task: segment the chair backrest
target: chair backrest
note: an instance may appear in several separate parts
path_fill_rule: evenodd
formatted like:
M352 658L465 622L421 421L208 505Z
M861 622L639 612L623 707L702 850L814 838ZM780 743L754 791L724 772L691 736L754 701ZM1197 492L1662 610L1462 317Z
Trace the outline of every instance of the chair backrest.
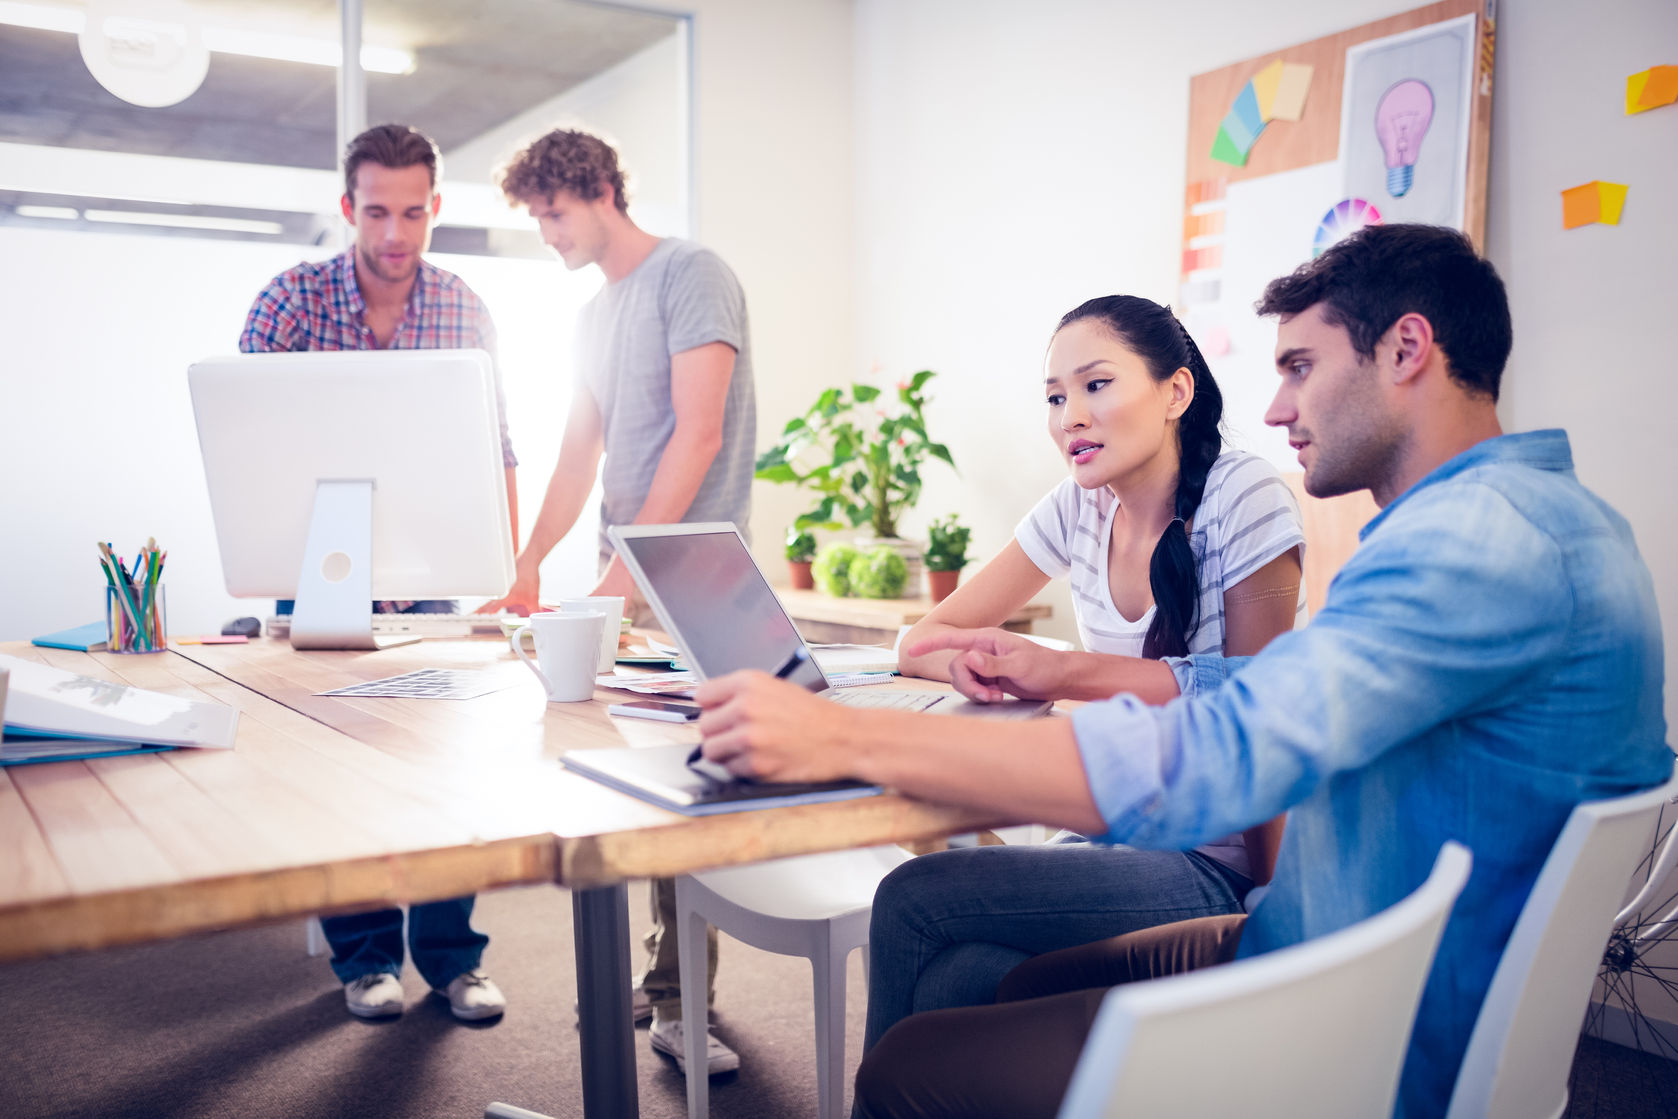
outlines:
M1678 778L1660 787L1618 798L1580 804L1573 811L1546 860L1515 926L1475 1023L1446 1119L1544 1119L1562 1114L1567 1102L1567 1082L1592 986L1633 870L1648 848L1652 822L1661 805L1678 793Z
M1446 919L1469 874L1471 855L1461 844L1446 843L1426 883L1384 912L1328 936L1221 967L1114 989L1105 997L1059 1112L1060 1119L1160 1115L1191 1119L1248 1115L1285 1115L1292 1119L1389 1119L1417 1006Z

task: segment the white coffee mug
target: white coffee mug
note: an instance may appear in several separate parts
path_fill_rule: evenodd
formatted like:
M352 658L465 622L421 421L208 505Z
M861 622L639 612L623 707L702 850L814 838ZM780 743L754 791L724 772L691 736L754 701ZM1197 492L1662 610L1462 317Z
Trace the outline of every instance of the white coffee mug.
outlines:
M597 596L593 597L565 598L559 600L558 607L562 613L587 612L598 613L605 616L605 625L600 636L600 657L598 669L599 674L612 673L615 668L622 620L624 613L625 599L620 596Z
M608 621L602 613L567 612L545 612L531 615L527 625L515 631L509 639L514 652L541 681L550 702L569 702L586 701L593 697L601 630ZM536 662L525 653L523 638L526 633L534 635Z

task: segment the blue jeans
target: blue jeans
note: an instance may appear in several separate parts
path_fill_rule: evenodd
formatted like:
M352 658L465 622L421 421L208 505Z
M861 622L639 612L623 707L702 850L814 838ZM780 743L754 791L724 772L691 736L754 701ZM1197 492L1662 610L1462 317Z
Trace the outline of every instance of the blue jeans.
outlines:
M408 915L408 942L416 968L432 988L441 989L458 976L478 967L489 938L469 926L475 898L469 897L411 905ZM399 975L404 957L402 909L393 907L365 913L321 918L322 929L333 950L331 965L340 982L347 983L364 975L376 973Z
M1014 967L1034 956L1188 918L1242 913L1241 899L1252 885L1247 878L1201 854L1094 845L1082 840L1041 845L964 848L924 855L899 866L883 880L874 900L871 919L869 995L865 1052L893 1025L916 1012L993 1003L1000 982Z

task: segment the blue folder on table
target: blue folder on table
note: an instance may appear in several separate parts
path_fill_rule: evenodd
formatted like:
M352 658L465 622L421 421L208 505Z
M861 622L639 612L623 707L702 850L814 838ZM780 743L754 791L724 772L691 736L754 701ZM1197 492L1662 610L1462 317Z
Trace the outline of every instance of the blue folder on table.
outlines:
M33 638L31 644L37 646L78 651L96 651L106 648L108 636L107 625L103 620Z

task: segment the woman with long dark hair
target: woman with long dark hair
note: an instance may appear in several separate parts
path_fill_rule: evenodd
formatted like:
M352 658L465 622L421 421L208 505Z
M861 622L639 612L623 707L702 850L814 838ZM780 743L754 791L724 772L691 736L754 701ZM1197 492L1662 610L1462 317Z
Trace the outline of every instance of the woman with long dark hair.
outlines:
M1124 672L1124 689L1159 703L1177 694L1176 677L1161 664L1156 695L1121 657L1180 658L1197 653L1248 656L1304 618L1300 563L1303 540L1297 503L1277 471L1262 458L1223 445L1221 393L1193 339L1168 309L1141 297L1117 295L1087 301L1060 320L1048 350L1044 388L1049 430L1071 473L1024 518L1005 549L905 636L905 651L946 629L996 627L1053 578L1068 577L1088 665L1091 695L1100 694L1104 661ZM960 849L911 860L887 878L874 902L867 1045L911 1012L992 1002L999 982L1014 966L1036 955L1192 917L1240 913L1245 893L1270 877L1282 822L1278 820L1187 853L1095 845L1071 835L1045 845ZM951 680L973 695L964 660L949 651L899 657L904 674Z

